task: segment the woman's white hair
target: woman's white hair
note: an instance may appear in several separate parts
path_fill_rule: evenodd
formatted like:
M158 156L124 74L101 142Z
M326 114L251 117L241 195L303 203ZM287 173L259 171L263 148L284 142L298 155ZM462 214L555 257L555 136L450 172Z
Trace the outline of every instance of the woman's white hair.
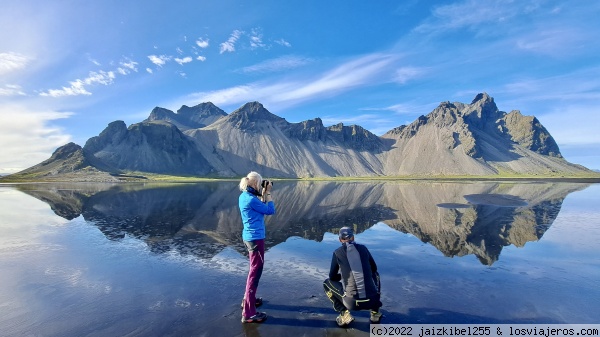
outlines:
M240 191L244 191L248 188L246 187L253 185L257 187L260 187L262 183L262 178L260 174L254 171L253 171L247 174L247 176L242 178L240 182L239 187Z

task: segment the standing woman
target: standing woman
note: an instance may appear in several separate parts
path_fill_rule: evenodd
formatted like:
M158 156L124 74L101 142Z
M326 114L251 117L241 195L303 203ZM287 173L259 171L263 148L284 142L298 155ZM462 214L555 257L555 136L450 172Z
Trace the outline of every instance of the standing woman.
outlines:
M249 261L250 265L243 302L242 323L259 323L264 321L267 317L266 313L256 311L256 306L262 304L262 300L256 298L256 293L259 281L263 270L265 245L264 247L265 231L264 215L270 215L275 214L275 206L271 196L272 183L265 180L264 184L261 176L256 172L250 172L246 177L242 178L239 187L242 192L239 197L239 205L243 226L243 231L242 235L244 243L249 253Z

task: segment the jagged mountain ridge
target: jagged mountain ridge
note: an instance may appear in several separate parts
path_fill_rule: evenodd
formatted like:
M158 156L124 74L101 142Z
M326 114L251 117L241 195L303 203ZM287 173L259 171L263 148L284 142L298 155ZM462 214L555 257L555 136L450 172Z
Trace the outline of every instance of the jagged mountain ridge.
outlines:
M196 128L201 128L211 124L220 118L228 115L224 111L217 107L211 102L202 103L192 107L188 107L187 105L183 105L176 113L167 109L159 107L155 107L152 111L149 116L144 122L161 121L169 122L173 124L183 131Z
M140 172L180 175L226 177L242 176L251 170L256 170L269 177L324 177L347 176L454 175L541 174L575 174L592 172L581 166L572 164L564 160L554 139L535 117L522 115L517 109L508 113L499 111L492 97L482 92L470 104L443 102L429 114L420 117L411 124L396 127L380 137L357 125L346 126L341 124L325 127L320 118L292 123L270 112L260 102L249 102L228 115L210 102L190 107L184 106L176 112L156 107L145 121L127 126L121 121L112 122L99 136L90 138L81 151L81 163L88 168L111 173ZM40 164L20 173L30 175L54 175L80 171L82 167L64 164L67 166L49 173L40 169ZM71 146L56 152L79 151Z

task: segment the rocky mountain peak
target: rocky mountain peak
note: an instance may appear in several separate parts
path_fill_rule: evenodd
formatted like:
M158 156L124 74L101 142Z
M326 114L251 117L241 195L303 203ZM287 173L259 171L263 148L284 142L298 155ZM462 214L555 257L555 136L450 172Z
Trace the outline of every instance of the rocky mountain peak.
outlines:
M184 105L175 113L171 110L159 107L155 107L150 114L150 116L143 122L161 121L165 121L175 125L182 130L201 128L211 124L220 118L227 115L224 111L217 107L212 102L207 102L191 107Z
M326 128L328 136L352 148L359 150L379 151L381 149L382 143L381 139L369 131L360 126L356 125L344 126L343 122Z
M327 135L327 131L322 122L321 118L316 118L312 120L307 120L302 122L296 123L290 123L284 132L288 137L292 138L296 138L302 141L306 140L317 141L325 141Z
M149 118L153 117L159 119L164 119L164 118L173 116L175 113L172 111L168 109L156 106L151 112Z
M487 125L494 124L498 119L502 117L504 113L498 110L493 98L486 93L479 93L474 99L471 104L467 105L463 110L462 113L465 117L465 121L469 124L483 129Z
M216 116L221 117L228 115L224 111L216 106L211 102L204 102L192 107L186 106L188 105L183 105L177 112L178 115L188 118L189 120L196 121L200 119L204 119L208 117L212 117Z
M517 110L513 110L498 121L500 130L504 132L512 141L521 145L535 152L553 157L562 158L558 145L544 126L540 123L538 119L532 116L524 116Z
M51 160L62 160L67 159L82 149L80 145L71 142L67 144L60 147L55 150L50 159Z
M251 131L262 131L263 123L266 127L266 123L274 123L281 124L285 127L288 123L282 118L275 115L270 112L259 102L249 102L244 105L227 116L228 122L232 124L239 129Z

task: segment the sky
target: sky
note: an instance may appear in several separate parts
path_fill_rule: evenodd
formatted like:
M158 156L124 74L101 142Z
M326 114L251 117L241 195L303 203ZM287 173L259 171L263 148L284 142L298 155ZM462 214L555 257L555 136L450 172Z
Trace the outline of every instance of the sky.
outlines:
M83 146L88 138L98 135L111 121L122 120L128 125L143 121L156 106L176 111L183 105L193 106L209 100L229 114L247 102L258 101L273 113L293 123L321 117L325 126L339 123L360 125L377 135L412 122L445 101L470 103L478 93L487 92L502 111L520 110L522 114L536 116L556 140L565 159L592 169L600 169L600 35L600 1L497 0L421 1L292 0L146 1L97 0L73 1L1 0L0 23L0 173L14 173L48 159L55 149L71 141Z

